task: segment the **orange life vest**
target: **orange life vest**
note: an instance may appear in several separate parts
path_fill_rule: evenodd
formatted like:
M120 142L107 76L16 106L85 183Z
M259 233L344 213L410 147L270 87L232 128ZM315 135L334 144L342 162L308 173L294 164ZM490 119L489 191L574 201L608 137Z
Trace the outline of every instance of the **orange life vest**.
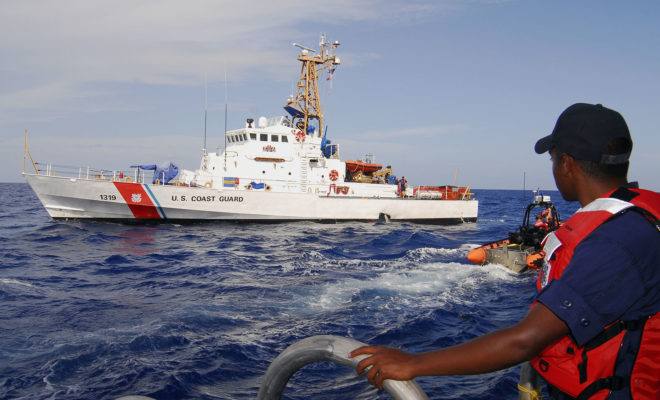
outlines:
M629 386L633 399L660 399L660 314L657 309L654 315L632 321L616 321L609 325L598 335L582 347L578 347L572 339L567 336L548 346L537 356L530 361L532 365L548 383L570 396L579 400L588 399L605 399L611 390L620 390ZM555 279L560 279L564 270L568 265L578 244L599 226L614 216L627 211L634 210L640 212L658 228L660 217L660 195L654 192L637 189L620 188L598 199L581 209L557 230L546 237L544 245L545 257L537 283L539 290ZM642 329L642 337L632 371L631 376L614 376L618 353L625 336L629 331Z
M545 229L546 230L548 229L548 225L542 220L536 220L535 224L534 222L534 227L537 228Z

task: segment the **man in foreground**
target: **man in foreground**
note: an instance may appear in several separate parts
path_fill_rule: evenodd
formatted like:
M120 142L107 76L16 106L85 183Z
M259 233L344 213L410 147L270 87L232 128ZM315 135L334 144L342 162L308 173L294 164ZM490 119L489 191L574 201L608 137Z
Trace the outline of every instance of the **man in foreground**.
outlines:
M660 215L660 194L638 189L636 184L627 182L628 160L633 144L625 121L619 113L599 105L577 103L566 109L560 116L552 134L539 140L534 148L538 154L549 152L556 186L566 201L580 201L582 208L559 229L546 237L544 264L538 280L539 295L524 319L512 327L490 333L459 345L420 354L413 354L380 346L366 346L354 350L349 356L370 355L358 364L357 374L365 373L370 383L381 389L384 379L408 380L418 376L472 374L489 372L513 366L528 360L547 382L549 392L557 399L660 399L660 253L660 234L658 226Z

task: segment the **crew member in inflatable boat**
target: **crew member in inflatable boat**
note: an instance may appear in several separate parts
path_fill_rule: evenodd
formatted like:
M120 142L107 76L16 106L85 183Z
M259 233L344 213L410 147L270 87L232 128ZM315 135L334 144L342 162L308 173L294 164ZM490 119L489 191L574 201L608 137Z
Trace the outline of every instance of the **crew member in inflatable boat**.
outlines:
M548 230L548 225L544 220L541 214L537 214L536 216L536 220L533 227L546 231Z
M551 208L551 206L548 206L546 210L543 211L541 215L544 221L547 225L549 229L552 228L556 228L558 223L554 220Z
M582 206L567 222L546 238L544 245L545 257L538 283L540 292L525 318L514 326L485 335L463 344L420 354L413 354L380 346L367 346L352 351L351 356L370 354L357 365L358 374L365 373L371 383L382 389L383 379L408 380L417 376L484 373L508 367L529 360L548 383L548 390L555 399L660 399L660 235L658 223L660 216L660 194L637 188L636 184L626 182L632 142L625 120L618 112L599 105L579 103L569 107L560 115L552 134L539 140L535 147L536 153L550 153L555 184L566 201L579 201Z

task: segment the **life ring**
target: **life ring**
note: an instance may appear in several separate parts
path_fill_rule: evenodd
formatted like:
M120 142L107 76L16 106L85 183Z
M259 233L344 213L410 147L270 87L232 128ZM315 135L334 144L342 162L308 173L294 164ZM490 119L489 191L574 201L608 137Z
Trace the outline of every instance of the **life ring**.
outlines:
M128 176L126 176L123 181L129 183L131 183L133 181L132 177Z
M154 182L154 184L159 185L160 184L160 180L157 178Z
M330 171L329 176L330 180L335 181L338 179L338 171L333 169L333 170Z
M250 184L249 183L246 187L247 190L252 190L253 186Z
M207 181L204 185L205 188L211 188L212 186L211 182L209 181Z
M265 191L269 191L271 190L271 186L269 185L265 185Z
M305 140L305 136L303 132L299 130L295 134L296 140L299 142L304 142Z

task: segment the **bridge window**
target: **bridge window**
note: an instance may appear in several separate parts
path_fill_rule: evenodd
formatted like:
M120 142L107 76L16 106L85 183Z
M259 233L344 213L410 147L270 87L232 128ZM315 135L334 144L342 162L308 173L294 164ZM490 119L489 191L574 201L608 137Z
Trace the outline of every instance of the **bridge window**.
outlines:
M284 135L280 138L283 139L280 141L284 142L288 142L288 137Z
M278 142L279 136L277 135L271 135L271 141L274 142Z
M260 141L267 141L268 139L268 135L266 134L260 134Z
M257 137L256 133L250 133L250 139L252 140L256 140L257 138Z

